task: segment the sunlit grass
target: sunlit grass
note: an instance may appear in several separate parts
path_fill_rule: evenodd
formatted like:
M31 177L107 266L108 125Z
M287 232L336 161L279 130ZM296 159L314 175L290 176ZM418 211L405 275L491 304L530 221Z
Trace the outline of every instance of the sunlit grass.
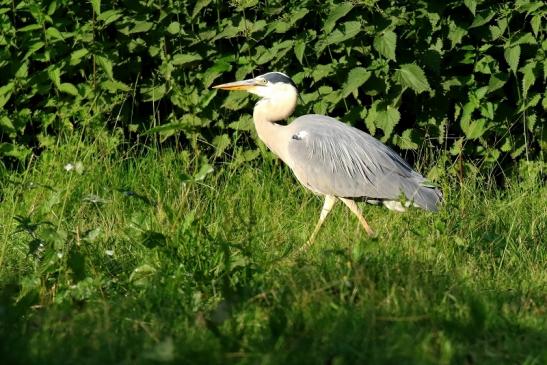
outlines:
M70 143L35 159L28 169L2 177L2 199L0 207L0 338L2 358L11 363L137 363L160 362L189 363L343 363L489 364L512 363L541 364L547 362L545 308L547 282L545 236L547 189L533 171L508 180L507 189L498 189L473 176L462 185L447 178L442 183L446 201L438 215L414 209L403 215L366 204L361 208L379 237L370 239L343 204L336 205L311 249L299 255L293 254L306 241L315 224L323 202L299 186L287 168L272 160L258 160L244 164L217 164L211 173L202 157L166 150L117 153L107 145ZM80 162L82 170L64 168Z

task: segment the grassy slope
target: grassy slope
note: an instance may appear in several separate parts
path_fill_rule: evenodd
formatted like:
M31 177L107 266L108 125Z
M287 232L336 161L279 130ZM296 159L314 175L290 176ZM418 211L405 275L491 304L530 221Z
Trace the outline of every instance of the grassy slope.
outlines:
M299 186L286 168L270 161L218 168L201 181L183 183L184 176L196 173L196 159L166 151L137 158L108 153L108 146L75 147L73 143L43 156L26 171L3 179L0 209L0 357L12 363L145 363L159 361L183 363L343 363L490 364L515 363L538 364L547 362L546 287L546 188L532 178L513 184L504 192L485 188L484 184L468 181L463 189L447 183L444 188L447 201L439 215L415 210L403 215L372 206L363 207L366 217L379 235L377 239L368 238L348 210L340 204L333 211L313 247L298 257L290 254L305 241L315 224L322 202ZM83 161L83 174L63 170L64 163Z

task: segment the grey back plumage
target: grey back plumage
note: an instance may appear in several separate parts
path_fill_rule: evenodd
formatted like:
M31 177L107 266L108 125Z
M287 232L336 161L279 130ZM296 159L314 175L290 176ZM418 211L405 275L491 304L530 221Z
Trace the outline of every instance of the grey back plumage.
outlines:
M359 197L384 200L398 200L403 194L421 208L435 211L442 194L439 190L424 185L425 181L424 177L415 171L394 151L368 134L334 119L323 115L305 115L296 119L289 125L292 137L288 145L289 164L299 181L316 193L349 198Z

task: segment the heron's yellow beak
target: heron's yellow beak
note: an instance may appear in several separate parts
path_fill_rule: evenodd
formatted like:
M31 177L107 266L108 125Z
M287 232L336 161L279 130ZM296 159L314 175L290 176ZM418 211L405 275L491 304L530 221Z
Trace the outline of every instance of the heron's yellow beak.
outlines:
M256 81L255 79L246 79L248 80L239 81L228 83L213 86L211 87L217 89L230 90L248 90L246 91L253 89L257 86L259 85Z

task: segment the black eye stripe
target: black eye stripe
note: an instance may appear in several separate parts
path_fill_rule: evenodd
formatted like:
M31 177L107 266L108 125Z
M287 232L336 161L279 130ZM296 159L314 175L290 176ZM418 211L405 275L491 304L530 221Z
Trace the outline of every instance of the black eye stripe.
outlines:
M296 88L296 86L290 77L278 72L271 72L260 76L269 82L274 83L284 83L289 84Z

